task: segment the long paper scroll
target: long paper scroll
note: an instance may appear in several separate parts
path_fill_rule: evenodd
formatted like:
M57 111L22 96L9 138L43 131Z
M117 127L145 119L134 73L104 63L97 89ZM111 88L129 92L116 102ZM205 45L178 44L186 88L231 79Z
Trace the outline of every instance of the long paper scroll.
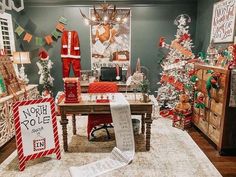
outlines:
M135 148L133 130L131 119L131 115L130 108L128 101L125 99L124 95L120 93L116 93L115 96L114 100L110 103L111 111L113 122L115 132L116 142L117 147L114 148L111 153L109 157L86 165L78 167L70 167L70 173L72 177L92 177L100 175L113 170L124 166L128 164L133 160L135 152Z

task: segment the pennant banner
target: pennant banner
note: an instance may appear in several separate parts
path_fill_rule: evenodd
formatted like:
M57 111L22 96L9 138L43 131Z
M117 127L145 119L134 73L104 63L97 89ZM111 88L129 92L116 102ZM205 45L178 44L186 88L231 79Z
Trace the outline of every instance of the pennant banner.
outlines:
M68 20L64 17L60 17L58 21L59 21L56 25L55 29L49 34L43 37L41 37L35 36L30 33L26 31L25 30L21 25L17 24L17 26L14 32L19 36L20 36L24 33L23 41L25 41L29 43L33 40L31 39L34 38L35 45L39 46L43 46L46 42L47 45L51 45L53 43L53 39L57 40L57 39L61 37L62 33L65 29L65 25L67 24Z
M35 44L39 46L42 46L44 43L43 38L41 37L35 37Z
M18 26L15 30L15 34L16 32L19 37L24 31L24 29L20 26Z
M56 29L61 32L63 32L65 28L64 24L60 23L59 22L56 26Z
M46 36L45 35L45 40L48 45L50 45L53 41L52 36L50 35Z
M61 36L61 32L59 32L55 29L51 34L55 39L57 39Z
M68 20L64 17L60 17L59 22L61 22L63 24L67 25Z
M29 43L31 41L32 37L32 35L28 33L26 33L23 39L23 40L28 42Z

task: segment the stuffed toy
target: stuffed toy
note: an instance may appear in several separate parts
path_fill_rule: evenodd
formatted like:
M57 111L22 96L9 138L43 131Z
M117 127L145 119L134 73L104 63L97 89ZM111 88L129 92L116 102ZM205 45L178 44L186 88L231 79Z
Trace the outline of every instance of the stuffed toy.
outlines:
M211 94L210 92L211 88L218 89L219 89L219 83L218 83L219 81L220 73L212 73L212 76L209 77L206 82L206 88L209 98L211 98Z
M179 101L175 107L175 111L179 113L186 114L191 113L191 104L189 102L189 95L185 94L181 94L179 97Z
M204 101L205 98L203 93L201 92L196 91L194 94L195 102L195 106L196 108L200 108L204 109L206 107Z

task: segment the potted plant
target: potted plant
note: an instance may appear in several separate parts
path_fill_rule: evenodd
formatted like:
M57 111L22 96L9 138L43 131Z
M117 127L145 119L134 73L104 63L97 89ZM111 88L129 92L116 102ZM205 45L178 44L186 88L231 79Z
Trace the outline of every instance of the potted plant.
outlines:
M141 82L140 86L140 90L143 96L143 100L141 101L145 102L149 102L149 97L150 87L150 83L148 79L144 78Z

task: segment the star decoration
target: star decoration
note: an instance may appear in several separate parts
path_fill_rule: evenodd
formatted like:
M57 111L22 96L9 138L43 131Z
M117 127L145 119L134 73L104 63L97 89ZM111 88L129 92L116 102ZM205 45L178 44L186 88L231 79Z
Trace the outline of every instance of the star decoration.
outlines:
M183 26L186 25L186 18L183 17L185 16L181 16L179 20L178 19L179 25Z

